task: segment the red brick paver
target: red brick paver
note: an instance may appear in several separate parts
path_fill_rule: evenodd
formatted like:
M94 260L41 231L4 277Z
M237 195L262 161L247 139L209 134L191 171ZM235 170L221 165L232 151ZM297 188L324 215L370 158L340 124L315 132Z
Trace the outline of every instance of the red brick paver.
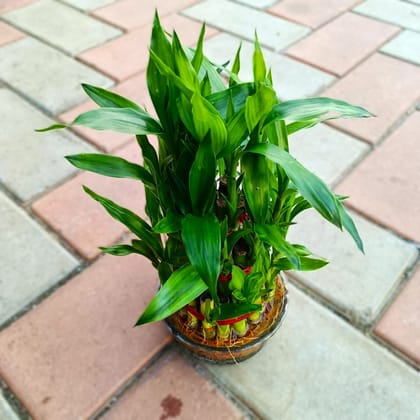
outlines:
M86 185L94 191L139 214L144 216L144 191L141 183L131 179L119 179L106 177L91 173L83 173L53 191L34 203L33 209L38 215L67 241L84 257L88 259L94 259L100 252L97 246L108 246L114 243L126 232L126 228L107 214L100 204L93 200L82 190L81 186ZM132 162L140 162L140 153L138 147L134 140L117 154Z
M11 26L3 22L0 22L0 46L16 41L24 37L24 34Z
M152 367L116 404L103 418L107 420L136 419L164 419L177 418L185 420L206 419L227 419L232 420L245 418L243 414L211 383L198 373L178 355L172 353L163 360L159 360L158 364Z
M136 319L156 290L157 280L155 272L142 256L115 257L106 256L53 294L38 307L0 334L0 373L35 419L70 420L86 418L107 401L125 382L145 365L170 340L165 325L158 324L132 329Z
M0 13L5 13L14 9L16 9L27 5L34 2L36 0L1 0L0 3Z
M418 270L405 286L401 293L386 312L376 327L375 332L384 339L389 342L416 362L420 366L420 274L420 270Z
M151 23L101 46L82 53L79 57L82 61L101 71L119 81L125 80L146 68L148 60L148 49L151 27ZM188 45L192 45L197 41L201 28L201 24L192 20L179 15L174 14L166 17L161 20L163 26L167 31L171 31L175 28L183 44ZM217 31L209 27L207 32L207 37L214 35Z
M333 125L372 143L376 143L408 109L415 104L420 94L420 67L380 54L375 54L352 71L321 95L345 100L351 103L364 106L370 111L374 113L379 117L360 120L343 120L332 122Z
M349 205L373 219L406 237L420 243L420 149L418 144L420 129L420 112L415 112L376 150L361 163L338 187L338 191L350 195Z
M289 49L288 54L293 57L339 76L343 75L363 59L373 52L399 31L397 27L371 19L351 13L346 13L315 32Z
M288 0L284 0L269 9L270 12L279 16L305 25L310 27L315 28L328 21L343 12L358 4L361 0Z
M161 18L169 14L180 11L180 10L197 2L197 0L180 0L176 1L160 0L147 1L140 4L138 0L122 0L97 10L92 14L116 26L128 31L138 28L147 24L152 21L154 15L155 9L157 9Z

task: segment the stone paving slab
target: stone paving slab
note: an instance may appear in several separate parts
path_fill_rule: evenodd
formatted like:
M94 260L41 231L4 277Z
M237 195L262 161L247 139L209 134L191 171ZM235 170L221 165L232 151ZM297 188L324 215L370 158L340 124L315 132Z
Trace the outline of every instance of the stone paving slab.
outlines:
M42 293L50 288L76 268L78 264L77 260L67 252L20 208L17 206L0 191L0 250L0 265L1 269L0 284L0 324L5 322Z
M111 257L107 256L99 260L45 300L35 309L0 333L0 374L35 419L68 420L87 418L97 410L133 376L149 362L169 341L169 334L164 324L155 324L133 329L133 325L148 301L156 291L157 277L150 264L142 256Z
M407 118L402 125L398 128L369 156L340 184L337 191L350 195L349 205L385 226L418 243L420 242L420 167L419 163L420 157L420 151L418 144L420 129L420 112L416 111Z
M366 325L372 324L401 280L403 274L415 261L418 256L416 247L405 242L388 232L354 214L352 214L365 246L365 255L359 251L350 236L328 223L313 211L309 211L297 218L297 225L290 227L289 239L294 243L304 244L316 254L326 258L330 261L329 265L318 271L308 272L292 272L293 276L303 285L319 294L334 305L344 315L354 322Z
M4 88L0 88L0 119L2 123L2 130L0 134L0 141L2 145L0 149L0 181L22 200L26 201L45 191L76 171L64 159L64 155L86 152L93 152L92 148L71 133L62 131L58 132L36 133L34 129L49 126L54 122L14 93Z
M161 19L167 15L175 13L197 2L197 0L179 0L175 1L161 0L156 0L143 2L140 8L138 0L121 0L109 6L99 9L92 14L103 20L128 31L147 25L153 21L154 14L156 8L158 11ZM176 27L177 31L180 29Z
M245 419L244 414L226 398L216 386L201 375L182 357L173 352L162 358L133 385L108 413L101 417L105 420L138 419L166 419L178 417L183 420L206 419L227 419L232 420Z
M315 66L336 75L342 76L373 52L384 43L399 32L399 28L385 23L352 13L345 13L313 33L304 39L293 45L288 51L288 55Z
M128 230L125 226L115 220L103 209L101 205L89 197L82 189L82 185L87 185L90 189L143 216L145 202L143 185L131 179L119 179L107 177L91 173L82 173L46 195L34 203L33 210L39 216L53 229L75 248L84 258L93 259L100 254L99 246L109 246L115 243ZM137 145L134 141L119 151L118 155L132 162L140 162L140 153Z
M323 96L338 98L354 104L364 106L378 117L359 120L336 120L330 124L334 126L372 143L377 142L405 112L416 103L420 94L420 67L380 54L375 54L349 73L330 88L323 92Z
M375 333L390 343L404 353L416 363L420 369L420 269L417 270L412 277L404 287L396 299L387 310L375 328Z
M24 37L24 34L11 26L5 23L0 21L0 46L6 45L7 44L18 40Z
M148 50L151 28L151 23L124 35L99 47L84 52L79 57L82 61L119 81L125 80L146 69L149 55ZM162 25L169 33L175 28L183 44L184 45L192 45L196 43L202 26L197 22L179 15L172 14L166 17L161 20ZM206 33L208 37L217 32L209 27Z
M408 30L405 30L392 40L382 47L381 51L394 56L413 63L420 65L420 33Z
M345 134L326 125L322 124L313 127L307 130L302 130L293 134L289 138L290 153L307 168L319 176L329 185L333 185L361 159L368 152L369 147L365 144Z
M72 8L60 3L50 0L38 0L37 2L22 8L13 11L3 15L4 19L31 34L73 55L77 54L84 50L91 48L113 38L121 35L121 31L104 23L90 17ZM76 26L78 31L73 31Z
M420 31L420 8L416 5L398 0L368 0L359 5L354 10L359 13L410 29Z
M79 83L83 82L103 87L109 87L113 84L112 80L56 50L32 38L26 38L0 48L0 79L35 102L39 107L54 115L61 113L85 100L85 95Z
M309 33L309 29L303 26L262 12L242 5L233 3L225 0L207 0L183 11L184 15L206 22L211 25L251 41L254 41L255 31L257 31L259 40L262 45L277 51L281 50L300 39Z
M19 420L17 415L12 409L8 403L4 398L1 391L0 392L0 419L5 420Z
M420 417L420 401L418 397L420 386L420 376L412 369L343 321L290 285L289 290L290 300L284 323L262 351L254 357L238 365L228 366L205 365L207 369L217 376L225 385L257 411L262 418L269 420L308 420L321 419L326 420L385 419L414 420Z
M332 19L343 12L344 12L361 1L362 0L313 0L309 1L305 0L284 0L279 2L269 9L271 13L310 27L312 28L316 28Z
M330 85L336 79L331 75L323 72L305 64L263 48L264 55L268 66L272 68L274 86L276 90L280 95L281 99L285 100L311 96ZM211 37L204 46L204 52L208 57L216 62L221 64L227 61L233 62L237 50L241 42L240 38L224 33ZM241 70L239 75L242 81L253 81L252 60L254 48L254 44L247 41L242 41L241 56Z
M81 10L89 11L94 10L98 8L106 6L115 2L117 0L62 0L63 2L75 7Z

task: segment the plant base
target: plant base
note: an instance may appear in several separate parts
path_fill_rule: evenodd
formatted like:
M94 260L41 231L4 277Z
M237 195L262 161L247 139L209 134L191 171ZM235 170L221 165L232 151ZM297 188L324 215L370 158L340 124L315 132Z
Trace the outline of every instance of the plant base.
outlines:
M227 338L222 338L218 337L210 340L206 339L200 329L192 329L186 321L186 318L177 313L165 320L176 341L198 358L205 361L218 364L233 364L245 360L254 355L262 348L265 343L278 329L284 316L287 303L287 291L282 277L279 276L274 299L267 304L261 320L258 324L254 325L250 324L247 332L243 337L239 337L231 333Z

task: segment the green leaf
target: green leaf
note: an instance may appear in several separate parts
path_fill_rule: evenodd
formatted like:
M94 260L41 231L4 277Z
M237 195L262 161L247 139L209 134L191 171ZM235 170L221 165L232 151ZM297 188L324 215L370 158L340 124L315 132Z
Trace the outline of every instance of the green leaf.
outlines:
M271 246L278 252L285 256L293 265L295 267L299 269L300 265L300 259L299 255L297 251L284 237L284 233L281 228L276 225L255 224L254 227L256 233L261 241Z
M216 168L217 164L215 155L211 146L208 141L204 141L199 146L189 174L189 187L192 206L194 213L199 214L204 214L210 211L214 206L216 195Z
M195 299L208 289L207 285L203 281L194 267L188 265L174 272L164 284L152 300L148 305L143 313L135 324L137 326L165 319L173 314Z
M229 283L229 289L232 290L242 290L245 280L246 275L245 274L241 268L233 264L232 269L232 278L230 282Z
M249 134L245 118L245 109L243 108L235 114L229 122L227 126L227 146L222 150L221 154L225 157L230 155L234 153L237 149L246 139Z
M264 58L262 51L260 47L259 41L256 32L255 34L255 38L253 58L253 66L254 82L256 83L265 81L266 73L266 66Z
M238 76L240 69L240 54L242 46L242 44L241 42L237 50L234 61L232 67L231 74L237 76ZM229 87L233 86L233 85L237 84L235 78L231 76L229 79Z
M78 126L82 126L98 130L108 130L121 133L134 134L161 134L163 130L159 123L144 111L136 110L128 108L99 108L79 115L71 124L65 125L55 125L36 131L47 131L65 127Z
M144 168L139 165L129 162L122 158L103 154L80 154L67 156L66 159L74 166L80 169L96 173L107 176L119 178L129 178L139 180L145 184L154 187L154 181L150 173Z
M277 100L275 91L271 87L260 84L257 89L256 93L250 96L246 99L245 110L245 116L249 132L252 132L254 128L262 122L264 118L272 108L273 105Z
M43 132L60 129L66 128L69 126L66 124L54 124L45 128L37 129L34 130L37 132Z
M84 191L96 201L100 203L111 216L126 226L129 230L147 243L157 256L161 257L163 253L162 246L159 235L155 234L150 226L140 217L131 211L118 205L112 201L94 192L87 187L83 186Z
M205 32L205 24L203 23L200 33L199 38L197 42L193 58L192 59L192 64L196 72L198 72L199 71L202 64L204 58L203 51L203 43Z
M124 256L135 253L136 254L142 255L149 259L156 268L159 262L153 252L150 248L145 242L137 240L133 240L132 245L124 244L120 244L109 247L98 247L103 252L115 256Z
M82 87L86 93L95 103L101 107L120 108L129 108L142 111L142 110L137 104L126 98L111 91L102 88L87 84L82 83Z
M255 222L258 223L265 223L268 216L270 187L269 180L269 169L268 164L264 156L262 156L251 154L245 154L241 160L241 169L244 174L243 181L243 188L247 204Z
M346 102L329 98L322 98L311 98L285 101L274 106L266 118L264 124L267 125L276 120L283 120L287 119L290 122L304 122L312 125L327 120L341 118L363 118L375 116L362 107L352 105Z
M227 304L222 304L217 308L214 309L210 317L214 321L219 321L237 318L243 315L247 314L251 314L253 312L262 310L262 305L258 304L251 304L243 303L245 304L231 303L225 303Z
M317 270L323 267L329 263L323 259L318 259L306 257L300 257L300 266L299 271L310 271ZM286 258L279 258L273 265L277 270L283 271L294 270L298 270L291 262L291 261Z
M100 250L105 253L115 256L125 256L134 253L138 253L136 249L131 246L127 244L118 244L120 245L116 245L109 247L99 247Z
M150 188L145 185L145 196L146 202L145 207L145 211L150 220L150 221L153 226L158 223L158 222L162 217L160 207L159 197L159 193L156 188Z
M180 231L181 229L182 216L181 216L174 212L169 209L167 212L166 216L162 219L153 227L153 231L157 233L172 233Z
M183 48L176 32L173 32L172 41L172 47L173 57L177 71L178 75L183 82L187 85L190 90L195 92L199 91L199 82L198 77L195 71L193 66L188 58L184 49Z
M189 214L182 220L182 237L187 255L191 263L195 268L204 282L206 283L210 291L212 297L217 304L219 300L217 293L217 285L220 268L221 242L219 222L216 217L212 214L204 216L196 216Z
M323 217L337 226L341 229L341 216L338 210L337 201L334 195L320 178L308 170L296 160L287 152L277 146L270 144L259 144L251 147L248 152L260 154L268 158L274 162L280 165L301 194Z
M192 112L195 130L201 142L209 133L213 150L216 155L221 151L226 144L227 134L226 126L223 120L217 111L209 101L202 97L200 93L196 91L191 98Z
M150 50L150 59L158 71L161 75L167 77L172 83L175 86L189 98L190 98L194 91L191 88L189 84L188 84L173 71L171 67L166 64L162 60L153 50Z
M337 205L339 211L343 226L352 237L355 242L357 245L360 251L364 253L364 246L354 222L350 216L345 209L343 205L340 200L336 197Z
M205 73L208 76L211 87L211 91L214 92L225 91L226 87L218 71L219 66L214 64L203 55L203 59L200 70L200 77L203 78ZM192 60L195 54L195 50L191 48L186 48L186 52L188 57Z
M150 56L147 69L147 84L150 96L152 100L153 104L163 126L167 129L170 122L170 119L167 114L166 103L168 95L168 88L166 78L160 74L156 65ZM158 54L161 59L164 63L171 63L172 61L171 46L161 26L157 12L155 12L150 43L150 50Z
M217 110L222 117L226 119L229 102L232 101L235 109L237 111L241 110L244 106L248 96L255 93L255 85L252 83L240 83L222 91L214 93L208 96L207 99Z
M157 178L159 177L160 171L158 157L155 149L148 140L147 136L143 135L139 135L135 137L139 146L140 146L145 165L152 173Z

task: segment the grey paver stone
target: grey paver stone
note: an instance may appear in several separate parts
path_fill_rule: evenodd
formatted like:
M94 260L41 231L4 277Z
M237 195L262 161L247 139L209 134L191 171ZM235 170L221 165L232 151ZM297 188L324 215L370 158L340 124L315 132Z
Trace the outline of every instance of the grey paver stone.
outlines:
M408 30L405 30L384 46L381 50L384 52L394 56L420 65L420 33Z
M0 324L8 319L38 296L76 268L78 264L77 260L66 251L21 209L2 193L0 193L0 250L0 265L1 269L0 284Z
M253 40L255 31L257 31L260 43L269 48L278 51L285 48L303 37L309 33L309 29L303 26L239 4L224 0L207 0L182 11L185 15L205 22L222 30L231 32L238 36L243 37L249 40Z
M346 172L360 160L360 158L370 149L367 145L341 132L323 124L320 124L309 129L296 132L289 137L289 147L292 155L309 169L320 177L329 185L333 185L337 183Z
M98 45L121 34L121 31L100 21L86 15L72 8L60 3L50 0L40 0L25 7L17 9L2 16L5 20L36 36L45 41L52 44L69 53L75 55L80 52Z
M273 81L275 89L283 100L300 98L314 95L316 92L324 89L335 80L334 76L323 72L308 65L263 48L264 55L267 63L267 67L271 67L273 76ZM220 64L226 63L229 59L231 64L241 41L238 37L223 33L213 37L207 41L204 47L206 55L211 59ZM241 70L238 76L244 81L249 81L253 80L252 64L252 59L254 47L252 42L242 41L241 56Z
M5 46L0 49L0 78L14 88L27 96L41 108L54 115L59 114L86 100L86 96L79 83L84 82L103 87L109 87L113 85L113 81L90 68L74 60L62 53L32 38L27 38Z
M0 392L0 419L5 420L19 420L17 415L13 410L8 403L4 398L1 391Z
M293 277L331 302L346 316L355 322L368 325L374 321L399 283L403 274L414 262L418 255L415 247L383 229L353 213L354 220L364 243L365 255L360 252L347 232L344 233L324 220L314 211L309 211L300 215L296 220L297 224L290 228L289 240L293 243L300 243L305 245L317 255L325 257L331 262L321 270L309 272L293 272Z
M255 8L260 8L262 9L270 6L276 3L278 1L276 0L237 0L238 3L241 3L246 5L251 6Z
M110 4L115 2L117 0L63 0L64 2L77 8L81 10L86 10L90 11Z
M291 285L289 293L290 300L284 323L259 354L239 365L223 366L205 365L219 380L259 413L262 418L269 420L328 420L385 419L414 420L420 417L420 399L418 398L420 386L420 377L417 373L381 347L295 288Z
M73 133L66 131L54 131L43 133L35 133L34 129L49 126L55 122L44 115L38 110L10 91L4 88L0 88L0 121L2 121L2 129L0 133L0 181L24 201L45 190L76 171L64 158L65 155L94 151L92 147L80 140Z
M420 8L416 5L398 0L367 0L355 8L354 11L375 18L401 26L410 29L420 31Z

